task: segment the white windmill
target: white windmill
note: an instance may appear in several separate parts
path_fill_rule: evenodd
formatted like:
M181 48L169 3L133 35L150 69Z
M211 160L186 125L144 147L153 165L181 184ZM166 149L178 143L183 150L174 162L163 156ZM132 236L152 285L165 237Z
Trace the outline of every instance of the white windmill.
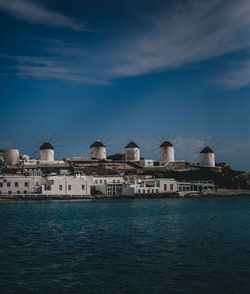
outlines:
M139 161L140 159L140 149L137 144L133 141L131 141L125 148L125 160L128 161Z
M93 159L106 160L106 147L100 140L96 140L92 145L91 143L90 150L90 158Z

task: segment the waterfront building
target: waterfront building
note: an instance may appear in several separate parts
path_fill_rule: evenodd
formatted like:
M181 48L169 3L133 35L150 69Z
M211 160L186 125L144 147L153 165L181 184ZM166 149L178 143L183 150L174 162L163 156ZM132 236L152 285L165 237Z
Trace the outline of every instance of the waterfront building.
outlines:
M99 185L95 186L95 191L96 189L97 194L100 194L108 196L113 196L111 197L117 196L115 197L124 196L134 196L134 186L133 188L130 184L124 183L115 183L111 182L111 183Z
M0 178L0 194L3 195L14 195L23 194L21 195L30 194L34 194L41 193L41 190L42 178L40 175L32 176L16 175L18 174L14 175L1 175Z
M131 141L125 148L125 160L128 161L139 161L140 159L140 149L135 142Z
M105 176L93 176L93 185L98 186L98 185L114 183L123 183L125 182L123 176L115 176L117 175L111 176L106 175L108 176L103 175Z
M67 176L60 175L58 176L48 176L43 179L43 184L42 182L41 190L42 194L47 195L70 195L87 196L91 194L91 189L92 177L82 176L81 175Z
M177 182L178 190L178 192L182 193L182 192L186 194L191 193L201 193L203 194L211 192L217 192L217 186L211 181L193 181L189 182Z
M60 196L71 195L86 196L91 194L91 186L93 182L93 177L84 176L80 175L69 176L61 175L50 175L43 177L37 172L31 172L38 175L2 175L0 178L0 195L16 195L20 194L23 195L27 194L29 195L33 194L46 195L62 195Z
M130 186L134 187L135 194L159 194L172 193L177 192L177 184L176 180L168 178L159 178L155 179L149 179L139 180L135 180L134 184Z

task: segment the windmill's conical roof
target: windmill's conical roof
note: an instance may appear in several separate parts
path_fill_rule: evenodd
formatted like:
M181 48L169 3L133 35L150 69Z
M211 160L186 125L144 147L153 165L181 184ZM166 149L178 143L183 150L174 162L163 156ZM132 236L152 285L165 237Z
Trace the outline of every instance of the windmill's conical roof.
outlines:
M90 146L90 148L95 147L106 147L101 141L97 140Z
M130 148L139 148L139 147L135 142L131 141L125 148L125 149Z
M210 147L206 146L206 147L202 149L200 153L214 153L214 152Z
M161 147L173 147L172 143L168 141L164 141L160 146Z
M54 150L54 147L47 141L45 142L41 145L40 150L46 150L47 149Z

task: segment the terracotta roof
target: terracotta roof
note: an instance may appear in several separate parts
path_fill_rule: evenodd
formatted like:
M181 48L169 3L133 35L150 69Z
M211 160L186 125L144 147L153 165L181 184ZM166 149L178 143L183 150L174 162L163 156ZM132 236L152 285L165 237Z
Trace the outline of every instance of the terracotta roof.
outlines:
M125 149L132 148L139 148L140 149L136 143L132 141L125 147Z
M95 147L107 147L100 141L98 140L94 142L90 147L90 148Z
M45 142L41 145L40 150L44 150L49 149L54 150L54 147L47 141Z
M168 141L164 141L160 146L161 147L173 147L172 143Z
M203 149L202 150L200 153L214 153L214 151L209 147L207 146Z

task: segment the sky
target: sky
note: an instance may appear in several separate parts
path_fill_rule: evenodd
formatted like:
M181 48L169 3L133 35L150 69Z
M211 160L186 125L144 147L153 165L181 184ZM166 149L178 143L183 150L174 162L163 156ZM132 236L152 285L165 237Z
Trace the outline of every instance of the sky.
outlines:
M246 0L182 0L178 1L158 0L108 0L104 1L98 0L0 0L0 149L18 148L22 154L36 155L40 144L47 138L52 139L56 148L56 157L88 156L89 146L93 140L102 139L107 146L107 154L124 153L124 146L132 139L141 147L141 157L159 159L159 144L167 138L174 142L177 160L197 161L202 147L208 143L214 147L217 162L225 162L233 168L250 171L250 16L250 2Z

